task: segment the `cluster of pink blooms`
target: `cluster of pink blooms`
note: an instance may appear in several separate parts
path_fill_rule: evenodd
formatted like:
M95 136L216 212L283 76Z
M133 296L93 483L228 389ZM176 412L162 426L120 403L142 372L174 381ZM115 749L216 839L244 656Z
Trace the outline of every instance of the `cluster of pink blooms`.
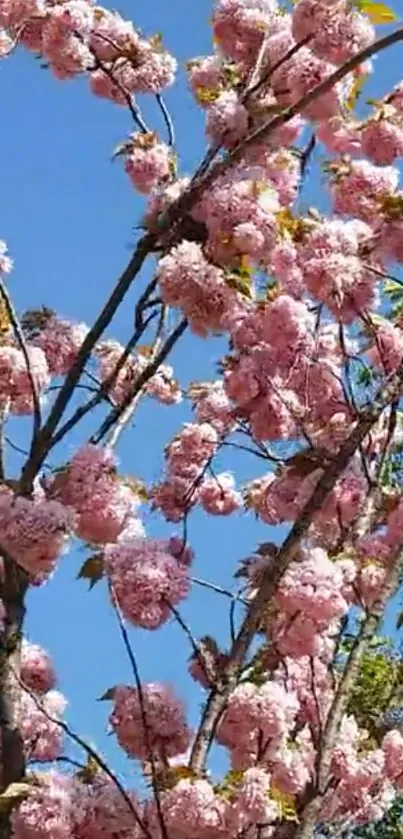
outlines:
M30 762L50 762L60 757L63 753L64 739L64 733L58 722L62 719L67 703L63 695L55 689L56 677L50 657L40 646L31 644L24 639L22 644L20 677L24 686L21 695L20 720L20 731L24 746L26 760Z
M30 643L24 639L21 652L21 678L23 682L30 690L39 695L44 694L54 688L56 683L56 677L52 662L48 653L39 646Z
M148 629L156 629L171 617L171 606L175 606L188 595L190 586L187 567L189 549L183 552L173 549L171 543L153 539L128 537L115 544L108 545L104 552L105 570L112 588L112 597L117 599L123 614L133 625Z
M134 186L140 193L147 194L168 180L172 172L173 159L171 150L166 144L158 140L154 134L143 134L139 133L131 136L129 140L125 145L125 170Z
M247 503L264 522L273 525L294 520L299 516L312 494L322 474L322 470L319 464L317 468L312 468L308 475L300 474L291 466L283 468L277 475L270 473L252 482L247 488L246 493ZM358 463L354 463L343 474L316 515L314 521L315 531L326 544L331 545L340 537L340 533L356 520L362 508L366 496L367 488L365 476L360 469Z
M3 409L8 409L13 413L23 415L32 413L34 404L33 389L33 383L39 398L50 384L50 374L45 355L41 348L32 345L27 347L27 353L32 380L28 372L26 358L24 352L12 343L0 345L0 381L1 405Z
M220 473L202 481L199 491L199 502L204 511L212 515L228 515L239 509L242 505L242 497L235 487L235 481L233 475L229 473Z
M145 354L130 355L121 365L120 361L124 353L124 347L115 341L108 341L100 343L96 350L99 377L104 387L111 382L107 389L108 394L118 405L125 401L134 388L139 377L145 370L149 360ZM167 405L176 404L182 400L181 391L173 376L173 370L171 366L162 363L157 371L146 383L144 389L146 394Z
M350 361L364 357L378 379L398 370L403 360L403 334L400 325L378 318L369 329L368 312L379 306L381 282L391 262L403 260L403 199L396 162L403 154L403 89L401 85L375 105L373 113L361 121L344 110L371 65L366 61L270 134L250 144L198 197L188 216L185 232L157 263L158 294L166 306L179 309L197 337L226 333L231 345L219 380L189 387L195 415L167 446L164 478L150 490L151 504L169 521L180 522L197 503L209 515L229 516L245 505L270 527L292 522L299 518L327 467L354 426L354 407L346 385ZM389 428L382 420L350 461L312 521L307 538L283 574L259 629L267 647L263 670L245 669L218 722L216 741L227 749L232 771L226 786L178 772L177 782L161 786L159 802L141 801L128 792L138 820L111 781L98 772L92 779L49 772L35 777L30 795L12 813L14 839L139 839L146 833L152 839L268 839L283 816L277 796L290 796L298 808L316 773L318 741L335 695L334 669L339 631L351 608L371 608L403 543L403 502L399 501L363 534L354 531L369 493L363 458L382 456ZM87 443L31 496L19 496L4 484L0 489L0 547L39 583L51 573L71 534L99 547L112 601L132 626L153 630L163 626L190 590L191 549L179 536L168 540L147 538L137 513L140 501L134 489L118 475L116 458L110 449ZM371 20L348 0L297 0L289 14L274 0L217 0L212 17L216 53L189 63L188 82L206 117L206 136L226 153L285 106L292 105L375 40ZM142 93L158 94L173 82L177 63L163 48L158 37L145 39L130 22L86 0L0 0L0 55L18 42L41 56L59 80L86 73L93 93L123 106ZM328 786L319 817L330 824L354 825L379 818L402 788L403 735L392 729L374 749L352 716L343 717L331 755ZM146 764L153 757L161 768L172 770L190 748L192 736L182 703L167 684L149 683L112 688L110 724L124 753ZM0 342L1 409L24 415L34 409L32 381L41 398L53 376L64 376L73 368L89 329L51 314L26 340L28 359L8 327ZM21 699L21 733L28 762L56 760L63 755L62 718L66 702L56 689L51 659L40 647L23 643L20 675L27 688ZM144 227L153 231L162 213L187 190L190 178L176 178L173 150L150 131L132 134L120 150L131 184L148 199ZM117 405L125 404L138 390L168 405L180 402L183 393L166 364L137 389L152 356L147 348L128 355L118 342L99 342L93 354L104 393ZM258 455L272 457L266 443L310 444L275 470L248 482L242 499L231 471L215 471L213 460L232 433L247 433ZM333 216L325 219L313 210L301 217L296 204L303 181L303 159L294 145L309 121L319 141L333 158L327 165ZM202 638L188 668L193 679L208 690L230 659L211 638ZM245 597L252 602L265 569L277 560L261 551L249 559ZM0 274L8 274L12 266L5 244L0 240ZM270 276L274 286L261 289L259 275ZM341 557L339 547L347 537L349 550ZM260 79L253 73L258 54Z
M114 706L110 718L110 722L120 745L127 754L140 760L148 760L151 753L164 759L184 754L190 744L190 731L186 722L183 704L177 699L168 685L152 683L142 685L140 697L139 691L129 686L118 686L113 691ZM148 724L144 726L144 716Z
M166 479L154 487L152 491L153 507L161 510L168 521L179 521L187 511L199 501L200 487L206 467L216 451L219 441L219 434L211 423L187 423L166 449Z
M40 697L40 704L29 694L23 691L21 701L21 716L20 729L26 756L32 762L50 762L63 755L64 735L62 728L58 725L58 720L62 719L67 703L63 695L55 690L50 690Z
M226 282L224 271L207 260L201 247L195 242L183 241L158 262L157 275L162 298L167 305L179 307L188 320L193 333L205 338L209 332L221 332L225 325L224 320L230 308L236 303L236 296Z
M47 495L66 507L74 509L76 513L76 533L83 540L90 543L107 543L116 541L129 522L139 501L131 488L117 474L117 462L112 450L88 444L76 452L71 461L66 467L56 473L54 477L47 481Z
M38 583L47 578L54 569L58 559L67 546L67 542L75 527L75 511L53 499L48 499L40 489L36 489L31 497L16 494L3 485L0 492L0 511L1 547L27 572L34 582Z
M53 314L47 320L43 327L34 339L35 345L41 348L45 355L49 371L54 375L64 375L68 373L70 369L76 361L78 352L88 332L88 327L82 323L77 323L62 319Z
M326 654L328 629L332 624L337 626L338 620L348 612L349 603L344 596L348 587L346 583L347 570L344 566L330 560L324 550L317 548L310 550L297 562L291 564L282 579L273 601L274 617L269 619L268 631L277 649L283 656L296 657L303 655L317 656Z
M36 775L36 783L32 787L31 794L12 815L13 836L17 839L73 839L97 839L101 835L106 839L140 839L142 833L136 829L135 818L131 809L114 783L100 771L90 782L84 782L76 776L51 771ZM126 794L135 813L138 809L137 798L131 791Z
M11 0L2 4L0 11L0 25L13 41L18 41L31 51L41 54L57 78L62 80L71 78L83 72L88 72L91 91L118 104L126 104L128 96L140 93L157 93L173 82L177 64L175 59L164 50L158 38L146 39L139 34L131 23L122 19L119 14L100 7L96 7L86 0L69 0L60 5L40 0Z

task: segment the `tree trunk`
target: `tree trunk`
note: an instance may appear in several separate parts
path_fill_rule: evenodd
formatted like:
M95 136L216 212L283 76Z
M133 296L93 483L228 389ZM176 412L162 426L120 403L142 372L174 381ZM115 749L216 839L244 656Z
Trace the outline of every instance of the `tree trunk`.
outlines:
M4 620L3 629L0 635L0 715L1 737L1 791L5 790L11 783L20 781L24 777L25 771L24 749L19 727L19 717L21 688L19 683L21 646L25 611L24 598L27 587L26 576L10 558L4 557L4 574L1 586L1 598L4 609ZM0 839L10 839L11 831L9 815L0 815Z

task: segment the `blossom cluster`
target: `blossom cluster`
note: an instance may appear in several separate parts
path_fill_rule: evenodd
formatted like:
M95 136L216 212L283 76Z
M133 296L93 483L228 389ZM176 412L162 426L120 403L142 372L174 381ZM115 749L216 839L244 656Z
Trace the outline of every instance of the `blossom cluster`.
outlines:
M114 703L108 720L120 747L158 786L157 801L121 791L102 771L35 773L30 793L11 814L14 839L213 839L269 839L284 818L284 801L298 821L320 764L323 733L333 714L343 676L343 629L353 613L366 614L383 595L403 545L403 507L395 405L376 423L346 462L342 446L356 434L359 410L372 402L376 387L401 368L403 357L402 307L393 310L389 271L403 260L403 197L397 164L403 155L403 87L399 84L359 120L350 105L373 66L364 60L316 95L307 95L375 41L375 30L368 16L349 0L297 0L289 13L275 0L216 0L212 16L215 53L188 62L188 86L204 113L212 166L208 188L178 175L172 146L146 127L137 100L139 94L159 95L175 80L176 60L165 51L158 36L147 38L121 16L85 0L0 0L0 56L18 43L42 57L55 77L62 80L85 74L93 94L130 109L137 128L117 150L133 187L147 200L143 227L155 233L165 212L190 189L187 213L158 244L153 304L184 318L196 338L221 337L229 343L216 382L192 384L187 391L194 413L165 448L165 472L148 493L151 509L184 526L182 535L167 539L147 537L139 514L140 498L135 483L120 476L112 447L87 443L25 496L6 480L0 485L0 549L38 584L51 575L71 536L92 546L118 617L139 629L157 630L174 615L193 643L189 674L205 691L214 685L213 706L222 689L229 692L210 739L226 749L230 767L221 784L187 766L194 736L183 704L169 685L153 682L116 686L104 695ZM254 609L262 579L277 579L275 590L259 618L259 650L235 670L230 654L209 637L196 642L175 608L190 594L192 551L185 538L187 516L197 504L208 515L227 516L245 507L271 528L298 522L304 537L278 575L276 546L263 546L245 563L242 605ZM317 815L320 822L349 828L381 818L397 791L402 791L403 736L396 727L374 741L349 710L342 714L326 758L328 778ZM86 355L90 329L46 311L25 314L18 330L2 306L0 344L0 413L37 415L53 378L68 376ZM151 369L164 327L153 344L128 351L117 341L101 339L93 348L86 373L103 399L122 409L143 393L166 405L178 404L184 395L168 363ZM22 643L20 728L27 764L63 758L62 717L65 707L50 659L40 647ZM214 460L237 435L245 435L262 468L248 480L242 496L231 471L216 471ZM325 166L330 214L300 208L308 158L317 142L330 158ZM5 244L0 240L0 276L8 275L13 267ZM332 484L323 479L327 469L334 476L340 451L343 465ZM308 129L313 135L308 150L297 146ZM311 509L318 487L324 488L324 502ZM391 301L389 320L376 311ZM213 156L223 153L214 171Z

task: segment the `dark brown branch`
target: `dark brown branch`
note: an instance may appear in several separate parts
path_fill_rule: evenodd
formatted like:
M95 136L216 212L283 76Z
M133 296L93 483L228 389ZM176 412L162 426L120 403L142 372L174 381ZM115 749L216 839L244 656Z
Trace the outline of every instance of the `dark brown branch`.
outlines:
M25 613L24 598L27 587L27 576L7 555L3 554L4 575L0 589L0 594L5 612L3 627L0 637L0 716L1 738L1 790L5 789L12 783L21 781L25 773L24 748L19 728L19 698L20 690L18 682L20 667L21 648ZM5 814L0 816L0 839L8 839L10 832L8 816Z
M53 436L49 447L53 447L62 440L67 433L87 414L91 411L105 399L108 399L109 392L113 387L121 370L146 329L155 316L154 312L144 321L142 320L136 328L135 332L127 344L110 375L101 383L98 391L87 403L77 408L74 413ZM110 403L115 407L114 403Z
M120 405L113 408L102 424L99 430L91 438L91 442L96 444L100 442L124 413L134 398L142 389L149 380L157 371L159 367L164 361L175 344L185 331L187 327L187 320L182 320L171 333L160 350L155 357L144 369L140 374L132 389L127 395Z
M319 757L316 782L300 816L296 839L312 839L316 828L323 797L327 791L330 778L330 766L332 758L332 754L342 717L345 711L351 689L356 679L362 656L376 631L386 603L393 594L398 584L401 565L400 550L389 571L378 599L367 614L353 645L325 724L319 750Z
M385 408L399 396L403 388L403 366L389 378L370 406L362 412L355 427L339 452L324 471L315 489L277 554L275 563L267 567L256 595L251 603L231 651L228 664L223 672L223 677L226 681L226 689L219 694L213 690L206 705L194 744L190 760L191 768L200 773L203 769L219 717L223 711L228 696L235 685L243 662L266 608L287 568L295 557L302 537L306 535L316 513L320 509L339 478L371 429L379 419Z
M141 239L131 259L123 272L106 304L82 344L75 360L66 377L61 390L54 404L48 419L38 434L35 442L31 449L30 456L22 472L20 482L23 491L28 491L47 454L54 433L74 392L75 387L96 344L115 314L148 255L153 249L157 240L157 234L149 233Z
M210 686L214 685L216 681L215 674L210 671L209 664L204 655L201 647L196 640L190 628L183 618L179 610L171 604L169 600L165 600L174 618L188 639L192 648L194 657L196 658Z

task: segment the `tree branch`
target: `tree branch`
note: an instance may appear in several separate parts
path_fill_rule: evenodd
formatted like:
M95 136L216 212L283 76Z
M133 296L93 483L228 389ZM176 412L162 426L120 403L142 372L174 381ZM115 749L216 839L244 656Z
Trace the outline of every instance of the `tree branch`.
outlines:
M2 557L4 569L0 590L1 598L5 611L3 627L0 637L0 716L1 738L1 790L6 789L11 783L21 781L25 773L24 747L19 729L20 692L18 682L20 670L20 660L25 610L24 599L27 588L27 575L3 552ZM10 835L9 819L7 814L1 814L0 819L0 839L8 839Z
M100 428L91 438L92 443L98 444L126 411L133 401L137 394L139 394L144 386L155 373L168 355L175 344L187 328L187 321L182 319L171 333L160 350L155 357L144 369L139 375L137 380L132 388L120 405L113 408L102 424Z
M365 619L356 638L327 717L320 746L316 782L307 802L300 816L299 823L295 839L311 839L314 834L318 819L323 798L327 790L330 777L330 767L333 750L341 722L348 700L350 691L355 681L362 656L376 631L386 603L393 594L398 585L402 559L402 553L400 549L388 572L379 597L367 614Z
M28 491L47 454L52 440L52 436L69 402L86 363L99 339L115 314L135 278L141 269L146 258L153 249L157 240L157 233L149 233L140 240L132 257L117 283L111 295L94 324L84 340L78 352L75 362L70 369L66 377L60 392L56 399L47 421L38 434L35 442L31 448L30 456L22 471L20 482L22 491Z
M226 683L226 688L219 693L212 691L205 708L197 735L194 742L190 762L190 767L199 773L203 770L219 717L223 711L228 695L236 684L239 672L248 650L261 621L264 611L273 595L280 580L295 556L302 537L307 533L316 513L321 507L351 459L372 427L379 419L385 408L399 396L403 387L403 365L387 381L370 406L363 410L355 427L339 452L324 471L311 496L277 554L275 563L267 567L262 577L262 582L250 606L233 645L227 666L223 669L223 679Z
M21 689L25 691L31 698L34 702L36 706L50 722L60 728L70 740L80 747L94 762L99 768L113 783L121 795L133 816L134 820L145 836L149 839L153 839L150 832L139 815L130 797L114 772L110 769L108 765L93 747L89 744L79 735L64 721L52 716L44 707L36 695L17 675L16 677Z

